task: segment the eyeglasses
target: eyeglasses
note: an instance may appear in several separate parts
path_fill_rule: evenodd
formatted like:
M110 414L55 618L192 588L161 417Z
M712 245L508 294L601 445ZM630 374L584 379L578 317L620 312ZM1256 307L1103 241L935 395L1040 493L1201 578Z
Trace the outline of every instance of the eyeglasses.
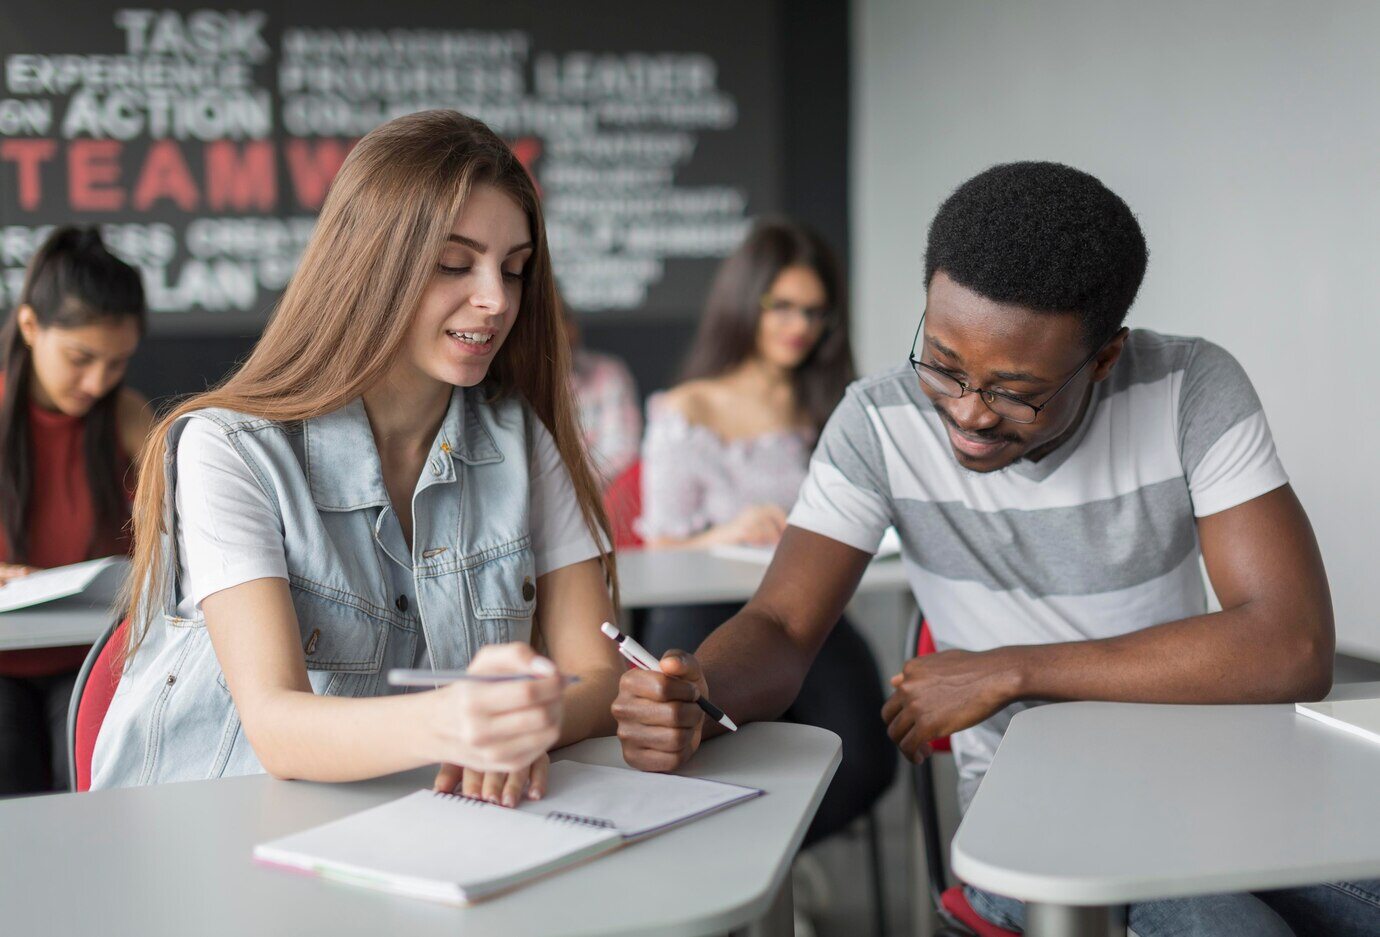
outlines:
M836 315L834 311L827 307L805 307L787 300L765 295L760 302L760 307L763 312L770 313L776 316L784 317L795 314L803 316L809 325L816 326L830 327L834 324Z
M916 359L915 348L926 317L923 313L912 344L909 360L921 383L940 395L951 398L960 398L969 392L978 394L989 410L1006 420L1021 424L1030 424L1035 422L1039 415L1072 380L1082 370L1101 353L1111 339L1103 342L1040 404L1032 404L1001 392L973 386L934 366Z

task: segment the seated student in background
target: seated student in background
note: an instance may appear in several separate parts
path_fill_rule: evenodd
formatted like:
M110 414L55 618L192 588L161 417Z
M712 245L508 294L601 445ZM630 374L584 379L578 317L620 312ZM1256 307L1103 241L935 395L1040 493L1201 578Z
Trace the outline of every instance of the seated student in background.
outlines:
M483 124L451 110L401 116L359 141L335 179L298 269L250 359L221 386L179 405L157 426L146 449L134 515L135 559L127 665L95 747L93 789L268 771L280 777L344 781L442 762L436 785L509 804L544 791L548 748L613 730L609 707L622 667L598 626L614 614L606 579L607 524L578 433L540 203L530 178L506 145ZM394 667L530 673L538 680L484 684L460 682L424 692L393 696L385 675ZM556 668L582 679L563 695Z
M837 263L824 241L802 225L778 220L759 223L717 272L685 371L686 381L650 399L643 455L643 533L652 548L737 543L775 545L804 477L818 433L854 375L848 331L846 296ZM895 771L895 754L876 715L882 703L881 679L869 648L851 624L836 613L834 627L785 714L790 720L828 728L844 739L843 760L807 836L807 844L833 833L866 811L887 787ZM651 608L641 640L655 654L674 648L692 649L742 606L736 603Z
M1326 576L1310 524L1284 473L1257 396L1240 365L1216 344L1122 327L1148 259L1141 230L1127 205L1091 175L1054 163L1017 163L994 167L964 184L942 205L928 233L925 303L909 363L853 385L826 428L773 563L754 599L691 654L665 660L669 675L639 671L624 676L615 710L628 763L650 770L669 771L691 757L707 728L689 700L695 683L736 719L772 719L789 707L888 525L898 527L911 584L941 652L907 662L882 713L891 737L912 760L926 756L930 740L952 735L963 806L970 801L1014 712L1039 700L1093 700L1175 703L1281 702L1320 698L1329 689L1335 633ZM1380 882L1357 885L1149 902L1130 907L1130 926L1139 934L1267 935L1380 933ZM969 889L973 908L999 926L1019 928L1022 903ZM1208 614L1200 556L1223 609Z
M4 369L0 385L0 585L34 571L128 551L127 523L133 478L130 470L152 423L146 400L121 382L145 328L145 298L139 272L107 251L97 230L68 226L55 229L32 257L17 307L9 317L3 339ZM60 789L67 786L66 718L73 682L87 652L85 646L0 652L0 795Z
M572 351L571 378L581 427L591 460L601 485L605 488L637 460L642 437L642 418L638 392L631 372L622 360L612 355L592 351L584 347L577 317L562 301L566 331Z

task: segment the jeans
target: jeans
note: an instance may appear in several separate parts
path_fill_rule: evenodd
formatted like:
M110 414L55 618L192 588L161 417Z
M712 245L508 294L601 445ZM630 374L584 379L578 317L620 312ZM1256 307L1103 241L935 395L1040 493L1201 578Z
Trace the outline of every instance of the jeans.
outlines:
M67 715L76 672L40 677L0 677L0 796L66 790L68 786L68 760L66 734Z
M842 738L842 761L805 836L804 846L809 846L837 832L869 810L894 779L898 755L879 713L884 702L877 665L862 636L844 619L833 628L807 674L797 698L784 715L784 720L830 729ZM703 605L657 607L650 610L639 641L657 657L671 648L693 651L719 625L738 612L740 604L709 604Z
M1214 895L1146 902L1128 906L1128 928L1140 937L1372 937L1380 933L1380 879L1248 893ZM1012 930L1023 930L1024 903L965 886L965 894L974 910L988 922Z

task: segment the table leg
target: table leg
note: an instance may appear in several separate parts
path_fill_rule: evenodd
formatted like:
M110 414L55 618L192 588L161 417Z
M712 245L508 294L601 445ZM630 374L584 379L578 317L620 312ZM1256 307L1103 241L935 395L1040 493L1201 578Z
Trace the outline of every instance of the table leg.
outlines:
M762 918L735 932L733 937L793 937L794 931L793 896L791 877L788 873L774 900Z
M1086 907L1026 902L1026 920L1025 934L1029 937L1126 937L1126 916L1124 907Z

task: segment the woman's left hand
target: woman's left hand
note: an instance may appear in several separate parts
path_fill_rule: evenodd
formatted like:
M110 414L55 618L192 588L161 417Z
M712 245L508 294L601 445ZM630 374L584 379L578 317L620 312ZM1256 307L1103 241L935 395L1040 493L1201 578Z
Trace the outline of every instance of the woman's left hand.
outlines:
M8 564L0 563L0 587L2 587L12 580L22 578L38 571L36 568L24 565Z
M523 799L539 800L546 790L550 764L549 756L544 753L525 768L514 772L486 772L451 764L442 764L434 784L434 790L449 793L456 793L508 807L515 807Z

